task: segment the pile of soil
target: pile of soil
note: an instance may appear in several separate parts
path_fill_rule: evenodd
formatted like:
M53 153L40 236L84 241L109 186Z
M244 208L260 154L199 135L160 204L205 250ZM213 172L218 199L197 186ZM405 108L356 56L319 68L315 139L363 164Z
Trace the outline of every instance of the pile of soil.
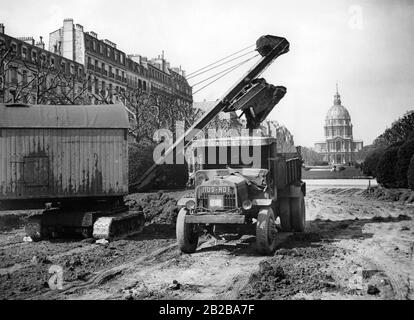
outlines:
M171 197L167 194L160 192L152 194L148 194L141 198L136 200L131 198L127 203L130 208L139 209L143 211L145 217L145 221L150 223L165 224L175 224L179 210L180 209L177 205L177 199Z
M259 271L253 274L250 278L248 284L240 291L240 299L289 299L300 293L308 293L316 291L338 290L337 285L331 275L323 270L327 267L330 259L335 253L335 249L324 245L312 246L310 244L314 239L296 239L293 237L289 242L289 247L278 249L273 257L264 261L259 264Z
M405 204L414 203L414 191L409 189L399 188L391 188L389 189L379 186L371 188L366 190L361 193L362 196L367 199L371 199L387 201L395 201L405 203Z

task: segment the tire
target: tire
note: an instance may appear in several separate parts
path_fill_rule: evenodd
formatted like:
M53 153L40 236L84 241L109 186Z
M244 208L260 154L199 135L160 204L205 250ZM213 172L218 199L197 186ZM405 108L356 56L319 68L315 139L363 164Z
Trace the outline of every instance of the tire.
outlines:
M176 223L176 232L177 242L179 250L185 253L194 253L196 250L198 244L198 240L199 236L193 229L193 224L185 224L185 217L187 213L187 208L182 208L179 212Z
M291 232L292 228L291 227L291 222L290 203L290 199L288 198L281 198L279 202L279 213L281 228L282 232Z
M304 232L305 228L305 222L306 218L305 209L305 205L303 193L301 192L299 197L291 198L290 203L291 213L290 211L291 217L291 226L293 231L298 232Z
M273 254L276 248L276 234L277 232L274 213L271 207L266 207L259 210L256 227L256 242L257 250L260 254L264 254L268 255Z

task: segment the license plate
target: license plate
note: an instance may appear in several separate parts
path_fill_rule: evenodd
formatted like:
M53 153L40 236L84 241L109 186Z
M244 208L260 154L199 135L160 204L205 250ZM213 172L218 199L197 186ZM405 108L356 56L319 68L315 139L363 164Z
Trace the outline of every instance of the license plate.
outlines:
M214 209L222 209L223 207L224 200L224 196L222 195L210 195L209 198L209 208Z

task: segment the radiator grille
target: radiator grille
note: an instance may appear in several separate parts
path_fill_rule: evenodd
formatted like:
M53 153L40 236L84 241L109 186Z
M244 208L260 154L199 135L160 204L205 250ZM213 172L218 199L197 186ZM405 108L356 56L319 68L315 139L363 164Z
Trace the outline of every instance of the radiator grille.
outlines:
M231 210L237 208L236 197L234 190L234 188L231 188L231 193L221 194L223 193L199 193L197 197L197 207L201 210L205 209L209 209L208 206L208 199L209 195L219 194L224 196L223 211Z

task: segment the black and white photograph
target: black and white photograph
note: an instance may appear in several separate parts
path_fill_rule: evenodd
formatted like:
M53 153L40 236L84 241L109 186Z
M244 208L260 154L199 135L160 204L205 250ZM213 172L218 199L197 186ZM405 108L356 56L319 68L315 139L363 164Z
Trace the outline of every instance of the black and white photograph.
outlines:
M158 303L151 312L158 317L237 316L257 316L263 299L273 309L283 300L414 300L414 1L402 0L256 0L70 0L0 0L0 300L116 300Z

